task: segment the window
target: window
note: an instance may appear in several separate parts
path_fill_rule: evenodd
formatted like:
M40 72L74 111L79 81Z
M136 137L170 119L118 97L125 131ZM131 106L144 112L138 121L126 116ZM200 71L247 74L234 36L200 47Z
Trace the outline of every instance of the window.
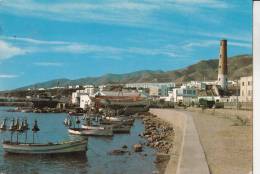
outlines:
M186 94L186 90L183 90L183 94Z
M242 82L242 86L244 86L244 82Z
M244 91L242 91L242 96L244 96Z
M248 81L248 86L250 86L250 81Z

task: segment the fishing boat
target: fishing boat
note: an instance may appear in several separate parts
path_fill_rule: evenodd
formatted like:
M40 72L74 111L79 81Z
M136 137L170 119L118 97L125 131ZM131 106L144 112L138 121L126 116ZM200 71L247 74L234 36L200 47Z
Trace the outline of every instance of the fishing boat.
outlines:
M93 129L77 128L68 128L68 132L71 134L77 135L90 136L113 136L113 131L112 127L108 127L110 128L102 129Z
M81 128L85 129L89 129L102 130L107 129L103 126L95 125L87 126L89 125L81 125Z
M29 126L27 122L27 119L23 119L21 123L20 123L18 117L16 120L12 118L12 121L9 129L7 129L11 132L11 136L10 140L4 141L2 142L3 149L6 153L17 154L38 154L42 155L47 154L45 155L54 154L63 154L80 152L81 153L85 153L87 149L87 139L83 140L67 141L68 142L54 143L51 142L47 143L39 143L35 142L35 134L40 130L38 126L37 120L34 121L34 124L31 130L32 130L33 134L33 139L32 143L27 143L27 132L29 130ZM18 140L19 136L18 135L26 132L25 136L25 140L23 142ZM16 141L13 141L13 134L16 133Z
M83 116L85 114L83 113L79 113L70 111L68 114L71 116Z
M120 123L124 125L132 126L134 122L134 120L132 119L128 119L120 121L114 121L105 119L101 119L100 122L100 124L108 125L119 124Z
M6 131L7 130L7 126L6 123L7 119L5 118L1 124L0 127L0 131Z
M87 140L79 140L77 141L71 141L59 143L48 143L44 144L32 143L14 143L10 141L4 141L3 143L3 147L4 151L8 153L21 154L63 154L67 153L84 152L88 149L86 149L87 145Z
M131 126L119 124L114 124L113 126L112 124L113 133L130 133L131 127Z

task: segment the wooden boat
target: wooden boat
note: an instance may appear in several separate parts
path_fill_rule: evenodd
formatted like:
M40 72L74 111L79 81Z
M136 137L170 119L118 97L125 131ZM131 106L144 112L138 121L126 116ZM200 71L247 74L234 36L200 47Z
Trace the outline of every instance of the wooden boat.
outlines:
M113 136L113 130L112 128L108 129L110 128L106 129L92 129L76 128L68 128L68 132L71 134L77 135L90 136Z
M71 116L83 116L85 114L83 113L71 112L67 113Z
M119 124L120 122L120 124L132 126L134 122L134 120L132 119L125 120L119 121L113 121L105 119L101 119L100 122L100 124L108 125Z
M131 127L131 126L119 124L114 124L116 125L112 125L113 131L113 133L130 133Z
M15 143L8 141L4 141L3 143L3 147L4 151L8 153L21 154L63 154L67 153L84 152L87 150L87 140L79 140L77 141L71 141L60 143L54 143L40 144L34 143L36 144L22 143Z
M123 117L111 117L109 116L104 118L107 120L114 121L118 121L119 122L127 119Z
M81 128L86 129L91 129L98 130L102 130L107 129L103 126L95 125L87 126L89 125L81 125Z
M16 122L13 118L9 129L7 129L11 132L11 136L10 140L2 142L3 149L6 153L19 154L40 154L42 155L47 154L45 155L52 154L63 154L81 152L85 152L86 150L87 144L87 140L81 140L71 141L59 143L47 143L43 144L39 143L35 143L34 134L36 134L40 130L37 123L37 120L34 121L34 124L32 128L33 136L33 142L31 143L27 143L27 131L29 130L29 126L27 122L27 119L23 119L21 123L20 123L18 118L17 117ZM23 142L19 141L19 137L18 135L22 133L25 133L25 141ZM14 133L16 133L16 141L13 141L12 138Z
M130 133L131 126L119 124L113 124L115 125L111 125L113 133ZM84 124L85 125L81 125L81 128L89 130L91 129L98 130L103 130L108 128L108 125L93 125L89 126Z

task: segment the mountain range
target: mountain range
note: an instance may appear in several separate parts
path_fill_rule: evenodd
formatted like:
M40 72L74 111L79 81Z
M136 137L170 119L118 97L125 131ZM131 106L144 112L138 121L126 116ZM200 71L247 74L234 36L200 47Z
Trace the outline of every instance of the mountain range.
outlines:
M106 74L102 76L98 77L89 77L71 80L72 79L57 79L40 83L34 84L20 88L18 89L24 89L36 87L39 88L48 88L53 87L58 85L65 87L69 85L81 85L92 84L96 85L109 84L117 84L149 82L168 82L173 81L177 83L185 82L193 80L216 80L217 78L218 59L211 59L209 60L204 60L197 63L189 66L185 68L176 70L168 71L160 71L146 70L138 71L130 73L122 74ZM252 75L253 65L252 55L239 55L228 58L228 79L233 80L237 79L243 76L248 76Z

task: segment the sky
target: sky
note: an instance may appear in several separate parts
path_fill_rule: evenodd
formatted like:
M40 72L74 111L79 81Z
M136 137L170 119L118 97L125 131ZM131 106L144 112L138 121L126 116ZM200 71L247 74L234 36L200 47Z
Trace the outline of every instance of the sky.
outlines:
M165 71L183 68L202 60L218 58L219 52L219 41L224 38L228 40L228 56L244 54L252 54L252 0L131 0L76 0L0 0L0 90L9 90L39 82L60 78L74 79L91 76L95 77L110 73L126 73L141 70L161 70Z

